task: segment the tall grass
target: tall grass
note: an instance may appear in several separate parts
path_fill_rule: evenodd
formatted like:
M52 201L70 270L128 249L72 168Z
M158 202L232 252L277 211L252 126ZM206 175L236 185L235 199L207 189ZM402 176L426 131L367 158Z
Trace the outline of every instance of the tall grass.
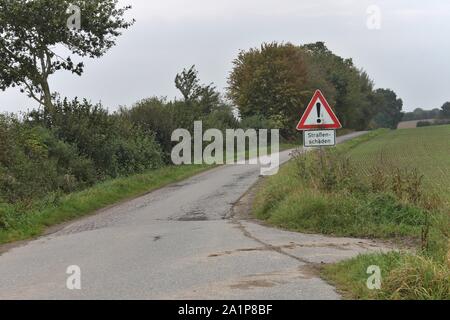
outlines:
M353 299L384 299L407 300L423 300L450 299L450 269L443 264L440 264L429 258L421 256L398 252L391 252L383 254L367 254L336 264L325 266L322 272L322 276L337 287L346 298ZM369 290L366 285L368 277L367 268L373 265L378 266L381 271L382 281L380 290Z

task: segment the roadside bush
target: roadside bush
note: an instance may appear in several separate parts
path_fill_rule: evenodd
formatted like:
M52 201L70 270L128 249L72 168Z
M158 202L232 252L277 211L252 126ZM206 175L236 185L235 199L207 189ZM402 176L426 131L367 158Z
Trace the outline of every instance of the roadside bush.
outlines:
M76 99L72 101L65 100L55 102L54 110L38 110L30 113L28 123L32 125L43 125L53 132L57 138L76 147L80 154L93 162L97 173L97 180L102 180L109 177L116 177L122 174L128 174L162 166L162 157L160 148L156 141L153 133L144 131L138 124L133 124L125 118L115 115L111 115L99 104L93 105L86 100L81 102Z
M226 105L221 106L221 107L214 110L203 118L203 123L204 131L211 128L215 128L220 130L224 133L226 129L234 129L239 127L239 123L233 114L231 107Z
M171 137L174 130L178 128L186 129L192 133L194 121L202 121L204 130L211 128L216 128L224 132L227 129L232 129L238 127L239 123L233 114L231 107L219 100L214 103L204 99L184 101L177 100L168 102L164 99L154 97L142 100L129 109L122 108L117 114L120 119L126 119L134 125L138 126L143 129L146 134L155 134L156 141L161 145L164 161L170 164L170 155L173 147L176 143L171 142Z
M114 155L117 168L115 174L118 175L127 175L135 173L140 173L148 169L155 169L161 167L163 164L160 149L153 136L146 134L139 130L136 130L132 137L125 138L121 137L114 141L115 147Z
M274 128L274 126L272 122L261 115L252 115L254 116L249 116L242 119L240 123L240 127L244 129L250 129L248 128L259 129L269 129Z
M37 109L25 114L22 120L14 116L0 115L0 203L30 202L50 194L68 193L85 188L103 180L142 172L149 169L156 169L170 162L170 155L173 144L171 140L172 132L179 127L193 131L193 122L202 119L204 129L215 128L223 130L238 127L238 122L234 116L231 107L224 102L213 85L201 86L197 74L193 66L189 71L185 71L176 78L176 86L183 94L184 100L167 101L159 98L153 98L142 100L129 109L122 108L118 112L111 114L100 104L93 104L86 100L72 100L56 98L51 107Z
M420 121L418 122L417 122L416 126L419 127L424 127L431 126L432 124L431 122L427 121Z
M154 134L145 132L141 127L115 115L111 115L100 105L93 105L86 101L80 102L76 99L71 102L65 100L56 102L53 110L34 110L21 119L11 115L0 115L0 202L13 203L21 202L28 203L52 193L68 193L86 188L106 178L143 172L144 170L157 168L163 165L161 149L155 139Z
M431 122L429 121L421 121L417 122L416 126L419 127L436 126L442 125L446 125L450 124L450 120L446 119L437 119Z
M127 119L127 120L143 129L146 134L155 134L155 137L165 155L166 160L169 158L172 147L171 137L173 130L177 129L177 124L175 121L174 109L172 105L166 103L165 99L154 98L145 99L138 102L130 109L123 108L119 111L118 116L123 119Z
M17 118L1 116L0 124L2 135L1 139L4 152L0 157L0 200L12 203L23 200L30 201L34 198L43 196L47 193L60 188L75 189L85 184L90 184L94 177L89 175L94 171L91 163L79 155L74 147L55 138L50 131L40 126L31 127L20 122Z

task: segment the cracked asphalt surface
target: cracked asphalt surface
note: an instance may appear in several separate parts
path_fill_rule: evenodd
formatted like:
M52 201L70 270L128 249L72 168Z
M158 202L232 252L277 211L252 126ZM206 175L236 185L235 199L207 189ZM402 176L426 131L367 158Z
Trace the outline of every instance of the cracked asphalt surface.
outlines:
M388 249L371 240L338 238L289 232L264 226L245 217L246 192L259 179L259 167L255 165L228 165L213 169L179 183L171 185L141 197L105 210L67 225L59 231L10 250L0 256L0 299L341 299L334 288L319 278L314 268L317 264L334 262L351 257L363 252ZM70 290L66 289L67 267L74 264L81 268L82 290ZM283 163L289 159L290 151L280 153L280 159ZM355 133L338 139L342 141L363 133Z

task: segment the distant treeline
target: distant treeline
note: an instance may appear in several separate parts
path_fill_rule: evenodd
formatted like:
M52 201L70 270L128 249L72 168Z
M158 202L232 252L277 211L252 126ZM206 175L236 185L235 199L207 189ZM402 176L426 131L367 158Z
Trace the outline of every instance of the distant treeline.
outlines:
M448 125L450 124L450 120L440 119L436 119L438 120L422 120L417 122L416 127L420 127L435 126L444 125Z
M437 108L430 110L425 110L421 108L416 108L414 111L410 112L406 112L403 117L402 121L426 120L433 119L441 119L450 118L450 103L445 103L442 107L441 109Z

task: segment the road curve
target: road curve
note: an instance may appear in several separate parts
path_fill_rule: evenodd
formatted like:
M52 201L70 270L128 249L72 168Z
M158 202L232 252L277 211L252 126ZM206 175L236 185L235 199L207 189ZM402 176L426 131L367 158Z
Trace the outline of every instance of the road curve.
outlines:
M213 169L179 183L171 185L146 195L69 224L59 231L10 250L0 255L0 299L340 299L334 288L319 278L312 267L316 264L336 261L370 250L379 250L378 245L369 240L337 238L288 232L263 226L251 220L242 220L232 214L233 206L259 178L259 167L255 165L228 165ZM81 290L70 290L66 288L67 268L72 265L80 266L81 272ZM289 151L280 153L281 161L289 160ZM355 133L338 139L342 141L362 134Z

